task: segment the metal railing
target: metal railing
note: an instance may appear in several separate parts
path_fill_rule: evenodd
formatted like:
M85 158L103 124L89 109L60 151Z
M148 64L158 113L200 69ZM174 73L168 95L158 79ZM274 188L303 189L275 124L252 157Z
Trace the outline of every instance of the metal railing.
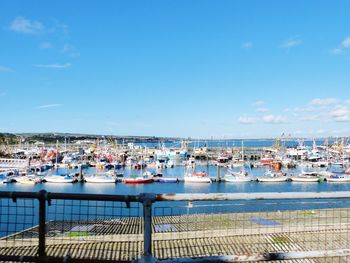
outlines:
M122 195L52 193L43 190L39 192L0 192L0 261L37 262L128 262L133 261L152 262L156 261L169 262L216 262L298 260L302 262L350 262L350 192L252 193L212 194L158 194Z

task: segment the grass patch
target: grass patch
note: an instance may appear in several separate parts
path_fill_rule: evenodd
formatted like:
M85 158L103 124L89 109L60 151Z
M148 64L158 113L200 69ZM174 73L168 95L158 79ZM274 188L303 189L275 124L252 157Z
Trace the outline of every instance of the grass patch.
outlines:
M299 212L300 215L305 216L315 216L316 214L316 212L312 210L310 211L303 211Z
M288 238L281 236L275 236L277 237L272 237L272 239L273 243L278 244L286 244L290 242Z
M74 232L66 233L65 236L70 237L74 237L89 236L90 234L90 232L86 232L82 231L83 232Z

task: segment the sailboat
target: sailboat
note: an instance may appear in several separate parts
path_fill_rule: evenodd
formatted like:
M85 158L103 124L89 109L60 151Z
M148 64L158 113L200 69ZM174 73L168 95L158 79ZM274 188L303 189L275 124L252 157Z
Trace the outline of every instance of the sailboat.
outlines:
M210 178L207 173L203 172L196 172L192 171L194 172L189 172L185 173L184 178L184 182L191 183L210 183L212 182Z
M341 183L350 182L350 177L349 175L345 175L336 174L332 175L331 176L326 178L327 183L328 182L335 183Z
M116 178L113 176L106 173L101 173L99 174L94 174L89 176L85 176L84 178L85 182L90 183L116 183Z
M51 175L48 175L43 178L43 181L46 181L48 183L72 183L76 181L76 177L75 179L73 176L66 174L55 174Z
M268 171L264 173L264 176L258 177L258 181L261 182L283 182L288 180L288 177L283 175L282 173L275 173L271 171Z
M224 176L224 181L227 182L234 182L232 183L239 182L248 182L252 180L251 178L247 177L247 173L243 170L239 172L235 172L231 170L229 170L229 173Z
M146 171L144 173L141 165L141 169L140 174L142 174L138 176L136 175L132 175L130 176L132 177L123 179L123 182L126 184L139 184L152 183L153 181L153 177L151 173L152 172Z

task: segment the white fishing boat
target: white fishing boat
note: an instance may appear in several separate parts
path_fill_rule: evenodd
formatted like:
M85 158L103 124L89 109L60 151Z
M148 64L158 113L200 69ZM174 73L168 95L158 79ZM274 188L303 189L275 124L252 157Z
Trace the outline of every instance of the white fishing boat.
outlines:
M65 174L59 175L61 174L56 174L52 175L47 175L42 179L48 183L72 183L76 181L76 177L75 179L73 176Z
M186 173L184 177L184 182L191 183L210 183L212 182L210 178L207 173L201 172L194 172L190 173Z
M288 180L288 177L284 176L278 176L274 177L262 176L263 177L258 177L257 181L258 180L260 182L284 182Z
M293 176L289 178L294 182L320 182L318 181L323 180L319 177L315 176L302 175L298 175L300 176Z
M92 174L94 175L85 176L84 179L86 183L116 183L116 178L113 176L106 174Z
M263 175L265 176L261 176L256 179L260 182L284 182L288 180L288 177L283 175L282 173L274 173L270 171L267 172Z
M236 176L229 174L228 174L224 176L224 181L227 182L231 182L235 183L242 182L250 182L251 180L251 178L245 177Z
M333 175L331 176L326 178L327 183L328 182L337 183L343 183L350 182L350 176L346 175Z
M18 183L23 184L35 185L34 184L42 182L41 181L41 179L35 176L31 176L29 175L27 176L19 176L15 177L15 181Z
M228 171L231 173L225 175L224 177L224 181L227 182L234 182L232 183L239 182L247 182L251 181L251 178L247 177L247 173L243 171L239 172Z

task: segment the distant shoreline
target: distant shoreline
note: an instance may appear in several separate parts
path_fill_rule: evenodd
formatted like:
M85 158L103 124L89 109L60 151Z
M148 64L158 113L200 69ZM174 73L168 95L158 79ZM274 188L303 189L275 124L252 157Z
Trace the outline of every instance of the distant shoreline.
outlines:
M312 138L300 137L289 137L267 138L228 138L220 139L216 138L214 139L196 138L166 137L152 136L114 135L92 134L63 133L62 133L0 133L0 144L15 144L22 140L27 142L40 141L47 143L54 143L58 140L59 142L63 142L67 140L71 141L86 140L93 140L102 139L122 141L126 143L158 143L160 142L167 143L183 141L198 142L237 142L241 141L245 142L256 141L274 141L278 140L286 142L287 141L298 141L296 140L311 141L313 140L318 141L327 141L325 140L333 141L339 139L347 139L350 137L316 137Z

